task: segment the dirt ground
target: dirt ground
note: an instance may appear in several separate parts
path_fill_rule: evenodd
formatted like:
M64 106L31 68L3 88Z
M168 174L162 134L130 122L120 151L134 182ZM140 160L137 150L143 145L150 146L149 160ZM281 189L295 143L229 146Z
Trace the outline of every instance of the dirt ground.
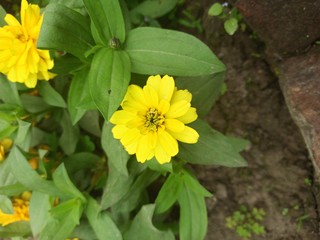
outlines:
M196 18L200 18L204 30L201 34L197 30L182 29L195 35L209 45L214 52L227 66L226 79L228 90L213 108L207 119L214 128L228 135L246 138L251 142L251 147L242 153L249 165L247 168L234 169L222 167L195 167L198 176L206 188L215 195L207 201L209 224L206 240L233 240L240 239L234 230L226 228L226 218L234 213L241 205L245 205L248 209L261 208L265 211L266 215L261 223L265 228L266 232L264 236L253 235L251 239L301 239L305 240L320 239L319 230L319 219L317 201L317 187L312 185L313 169L306 148L299 130L291 118L279 86L277 78L264 58L264 45L248 28L245 32L239 31L233 36L228 36L223 29L223 22L216 18L207 16L207 11L212 1L204 0L200 1L187 1L185 8L191 12Z

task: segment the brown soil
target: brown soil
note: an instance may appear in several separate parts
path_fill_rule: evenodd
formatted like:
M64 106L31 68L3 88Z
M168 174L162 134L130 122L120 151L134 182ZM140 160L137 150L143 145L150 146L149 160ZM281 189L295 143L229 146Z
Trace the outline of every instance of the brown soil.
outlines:
M209 220L208 232L206 239L231 240L240 239L234 230L226 228L226 218L239 209L240 205L244 205L251 209L255 207L264 209L266 215L261 224L265 227L267 233L263 236L253 235L251 239L320 239L319 231L316 197L316 187L305 183L313 178L313 168L300 132L296 125L292 121L279 86L277 77L273 74L268 64L264 58L264 47L248 29L244 32L239 31L233 36L228 36L223 29L223 22L216 18L207 16L207 9L214 2L203 0L201 1L188 1L184 7L190 10L194 16L201 18L204 32L200 33L195 30L183 29L197 36L212 48L213 52L227 65L226 79L225 79L228 89L227 93L221 97L208 116L208 120L214 128L226 134L246 138L251 142L251 147L242 154L248 162L249 167L236 169L221 167L208 167L196 166L195 169L201 182L215 195L207 201Z

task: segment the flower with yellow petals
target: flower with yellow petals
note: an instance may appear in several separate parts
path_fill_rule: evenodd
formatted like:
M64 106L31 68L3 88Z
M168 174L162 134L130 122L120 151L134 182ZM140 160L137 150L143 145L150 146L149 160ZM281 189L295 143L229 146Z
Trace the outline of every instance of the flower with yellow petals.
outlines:
M8 151L11 147L13 142L12 141L12 140L8 138L3 138L5 139L0 140L0 162L2 162L5 158L5 156Z
M4 213L0 208L0 225L5 226L12 223L22 221L28 221L30 220L29 213L29 202L31 197L31 193L29 192L24 192L19 196L12 199L13 210L13 214Z
M40 15L40 9L38 5L30 4L25 0L21 0L21 8L20 12L21 24L16 18L10 14L7 14L4 19L7 24L0 28L0 72L6 75L9 81L23 83L28 87L32 88L36 86L38 80L48 80L54 77L55 75L47 71L53 67L54 63L50 58L49 50L41 50L36 48L37 41L39 36L41 26L43 19L43 15Z
M196 120L197 116L196 109L191 106L192 94L186 90L176 90L174 79L166 75L163 77L157 75L148 77L146 85L142 88L136 85L129 85L125 98L121 104L122 109L115 112L109 121L115 125L112 130L114 137L119 140L129 154L136 154L138 162L144 162L155 157L158 162L162 164L170 162L172 157L179 152L178 141L186 143L196 143L199 137L198 133L192 128L185 125Z

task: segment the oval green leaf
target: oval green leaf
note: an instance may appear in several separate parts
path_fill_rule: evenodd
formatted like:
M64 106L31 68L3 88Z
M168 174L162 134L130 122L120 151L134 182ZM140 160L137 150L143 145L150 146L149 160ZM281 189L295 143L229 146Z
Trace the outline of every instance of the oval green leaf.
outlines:
M180 76L195 76L211 74L224 71L225 70L225 66L203 42L191 35L177 31L148 27L141 27L132 30L129 32L126 43L125 48L130 58L132 65L132 72L140 74L166 74Z

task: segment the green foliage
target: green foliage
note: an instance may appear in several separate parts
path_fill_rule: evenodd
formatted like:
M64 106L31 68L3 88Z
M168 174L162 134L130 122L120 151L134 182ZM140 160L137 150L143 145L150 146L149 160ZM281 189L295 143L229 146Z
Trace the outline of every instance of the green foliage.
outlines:
M239 28L240 25L241 29L241 30L245 30L245 24L241 22L242 20L242 16L237 10L235 7L229 7L227 2L223 4L217 3L213 3L215 4L212 4L208 11L208 15L217 17L224 21L224 28L227 33L232 36Z
M131 30L128 34L128 37L124 48L127 52L132 62L132 72L140 74L152 74L156 72L160 74L168 74L180 76L199 76L212 74L225 71L225 67L212 52L209 48L193 36L181 32L148 27L142 27Z
M14 213L13 199L26 191L31 192L29 212L30 221L18 221L0 228L0 237L29 237L39 239L64 239L72 237L83 239L130 239L197 240L204 239L207 229L207 214L205 198L212 196L188 169L188 164L220 165L230 167L246 167L246 163L239 153L246 148L248 142L242 139L225 136L213 129L203 120L199 119L191 125L201 135L197 144L179 144L179 153L170 163L160 164L154 158L141 165L134 156L130 156L119 141L114 138L109 119L123 101L129 84L144 85L148 75L165 74L174 76L178 89L188 89L193 95L192 105L196 108L199 118L204 118L225 90L224 78L225 66L209 48L194 36L177 31L152 27L136 27L142 25L158 25L156 18L161 17L173 10L178 1L154 1L76 0L64 1L60 0L40 1L32 1L42 5L45 12L37 47L50 50L56 66L51 70L58 76L49 81L39 81L35 89L29 89L19 83L9 82L4 75L0 75L0 142L5 139L12 139L13 145L1 152L0 167L0 209L7 213ZM3 19L5 13L0 7L0 24L4 24ZM179 208L179 217L176 213L175 208Z
M259 223L263 221L263 220L266 214L264 210L261 208L253 208L250 212L246 207L242 205L239 210L235 211L232 216L226 218L226 226L231 229L233 229L236 231L237 235L243 239L249 239L254 235L263 235L265 234L265 230L264 226Z

